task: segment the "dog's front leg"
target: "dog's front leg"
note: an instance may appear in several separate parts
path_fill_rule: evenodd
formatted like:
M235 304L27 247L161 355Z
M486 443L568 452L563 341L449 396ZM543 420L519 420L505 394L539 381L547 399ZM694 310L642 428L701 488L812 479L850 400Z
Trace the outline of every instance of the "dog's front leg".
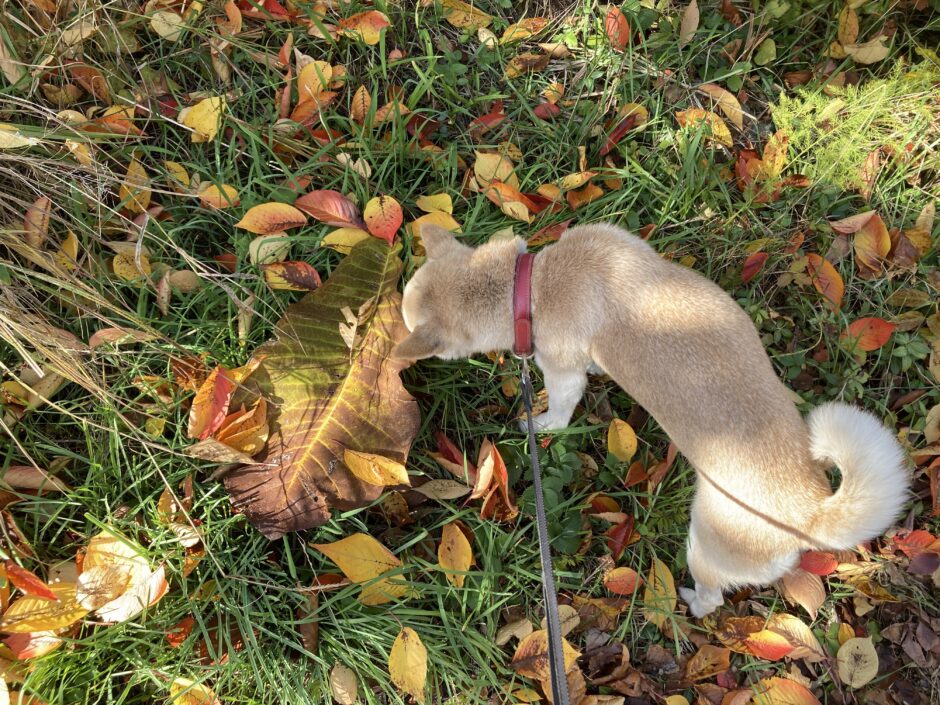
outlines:
M533 419L536 431L558 430L567 427L576 406L583 394L587 381L587 377L584 369L572 369L554 365L544 360L537 360L542 370L549 401L549 408L545 413L537 415ZM520 424L523 430L527 428L524 419Z

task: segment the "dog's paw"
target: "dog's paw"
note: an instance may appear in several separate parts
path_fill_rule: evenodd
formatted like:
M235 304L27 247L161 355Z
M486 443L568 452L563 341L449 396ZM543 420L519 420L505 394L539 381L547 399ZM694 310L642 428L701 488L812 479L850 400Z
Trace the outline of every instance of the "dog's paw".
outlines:
M567 423L556 418L549 412L533 416L533 424L536 433L562 430L567 427ZM519 422L520 429L524 432L528 431L527 419L523 418Z
M724 601L716 603L709 601L702 600L694 589L680 587L679 592L680 597L688 604L690 613L696 618L701 618L715 611Z

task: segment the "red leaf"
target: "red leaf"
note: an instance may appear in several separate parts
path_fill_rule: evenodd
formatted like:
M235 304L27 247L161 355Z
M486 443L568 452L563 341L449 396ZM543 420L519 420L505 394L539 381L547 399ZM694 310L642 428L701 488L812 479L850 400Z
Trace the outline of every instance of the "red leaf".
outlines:
M499 125L507 117L503 111L503 102L497 99L493 104L490 110L487 114L478 117L471 121L468 126L468 133L472 140L476 142L480 141L482 137L485 133Z
M612 527L606 532L607 540L607 547L615 561L619 559L627 545L631 544L631 539L634 533L635 518L631 516L626 520Z
M26 594L40 599L58 602L59 600L58 596L48 587L46 583L33 573L12 561L9 560L5 562L5 567L8 579L12 584Z
M407 130L412 137L416 137L422 140L428 140L442 125L439 121L431 119L424 115L420 114L413 114L410 118L407 124Z
M762 163L757 152L751 149L742 149L738 153L735 165L735 174L738 187L741 192L745 192L753 183L760 170Z
M574 219L569 219L562 222L545 226L534 233L528 240L529 247L550 243L549 242L557 241L562 234L568 227Z
M366 205L364 211L364 219L370 233L374 236L384 240L391 244L397 232L403 221L403 212L399 203L392 197L385 195L380 195L370 200Z
M743 283L747 284L760 272L769 256L767 252L755 252L747 257L743 265L741 278Z
M171 628L167 634L166 638L172 648L179 648L190 634L194 628L195 620L193 616L187 616Z
M632 113L620 121L620 122L611 132L608 136L605 144L600 151L600 156L604 156L614 149L614 148L628 131L634 126L638 118L638 113Z
M805 571L820 576L825 576L834 572L838 565L838 561L834 555L830 553L821 551L808 551L801 556L800 567Z
M873 351L882 347L887 343L897 326L880 318L872 317L859 318L851 323L841 336L842 341L848 341L851 346L858 350L865 351Z
M547 102L544 102L535 107L533 112L537 118L544 120L548 120L552 119L561 113L560 107L555 104Z
M209 375L201 386L194 399L190 410L188 431L189 437L201 440L205 440L221 427L227 414L228 408L236 385L223 367L217 366Z
M622 51L626 48L629 43L630 35L630 27L628 21L619 8L611 6L608 10L605 20L605 30L612 47L617 50Z
M295 207L322 222L337 227L351 227L366 229L366 225L360 216L355 204L339 192L332 190L314 190L297 199L294 203Z
M235 273L237 266L237 257L234 253L228 252L224 252L212 258L226 271L231 273Z

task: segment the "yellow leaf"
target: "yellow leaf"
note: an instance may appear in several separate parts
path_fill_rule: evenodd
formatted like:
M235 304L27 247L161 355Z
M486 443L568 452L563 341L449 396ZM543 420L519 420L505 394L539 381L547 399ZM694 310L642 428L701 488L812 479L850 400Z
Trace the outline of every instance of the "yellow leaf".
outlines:
M22 134L16 126L4 123L0 123L0 149L12 149L39 144L39 139Z
M530 37L539 32L547 26L548 22L547 18L534 17L536 18L527 18L520 21L507 27L499 41L500 45L521 41Z
M739 102L735 96L725 89L713 83L708 83L699 86L699 90L707 94L717 102L719 108L738 130L743 130L743 111Z
M330 672L330 686L333 699L340 705L352 705L356 702L358 689L358 684L355 672L343 664L336 662Z
M761 164L761 172L764 177L769 180L774 180L779 178L787 162L788 154L789 136L781 130L774 133L768 140L763 151L763 156Z
M644 595L644 614L648 621L661 628L668 622L676 607L677 601L677 595L673 577L667 565L657 558L653 558L653 560Z
M63 582L49 585L49 589L57 595L59 601L55 602L35 597L25 596L13 602L0 619L0 631L17 634L61 629L70 626L88 614L89 610L81 606L76 599L76 583Z
M859 31L859 21L855 10L851 7L846 5L839 14L838 23L838 41L843 45L849 45L855 43L858 37Z
M424 249L421 240L421 230L426 225L436 225L449 231L457 233L461 232L461 226L451 215L437 210L436 212L428 213L418 218L405 226L405 231L409 234L412 239L412 249L415 254L420 256L424 254Z
M563 177L557 184L562 192L579 188L596 176L596 172L588 171L583 171L575 173L569 174Z
M248 210L240 221L236 223L235 227L241 228L255 234L264 235L270 235L304 225L307 219L305 214L293 206L285 203L271 202L252 207Z
M564 86L560 83L556 82L552 82L543 90L542 94L548 103L555 104L564 96L565 90Z
M692 0L684 11L680 22L679 39L679 46L682 47L689 43L694 36L699 26L700 14L697 4L697 0Z
M410 695L419 703L425 703L425 688L427 676L427 651L416 631L404 626L393 644L389 657L388 667L392 682L401 690Z
M151 15L150 24L151 29L160 37L170 42L176 42L181 38L185 28L185 21L178 13L167 10L158 10Z
M932 231L935 217L935 203L932 199L924 206L915 223L915 227L925 232L929 235Z
M478 7L459 0L441 0L441 5L445 12L444 15L445 20L453 26L460 29L466 28L471 29L485 28L493 22L493 17L481 11Z
M630 461L636 452L638 447L636 435L632 428L627 422L620 419L614 419L609 426L607 436L608 451L613 455L621 462L625 463Z
M55 255L55 260L58 265L66 270L71 271L77 269L77 264L79 249L79 243L77 238L73 231L69 230L68 234L61 244Z
M474 175L481 188L485 189L494 181L503 182L518 190L520 183L514 172L514 164L507 158L499 154L486 153L475 151Z
M133 214L143 213L148 208L151 198L150 180L144 168L135 155L128 166L126 176L119 189L119 197L124 209Z
M856 44L849 44L843 46L844 51L856 61L862 64L869 64L878 62L886 58L891 50L884 44L885 36L879 36L874 39L864 43Z
M710 129L710 139L727 147L733 146L733 140L727 126L721 118L715 113L698 108L691 108L684 111L680 111L676 113L677 120L682 127L697 126L703 123L707 124Z
M285 260L289 254L291 243L286 233L276 233L271 235L260 235L251 241L248 248L249 262L257 265L268 264Z
M170 684L170 694L172 705L219 705L220 702L212 690L206 686L186 678L177 678Z
M665 705L689 705L688 700L684 696L680 695L670 695L665 700Z
M840 680L851 688L858 689L869 683L877 675L879 666L879 659L872 642L871 638L852 638L843 643L837 652L837 669Z
M457 588L463 588L465 577L464 573L468 571L472 563L472 551L469 541L459 527L452 522L443 526L442 537L438 550L439 565L445 572L448 581Z
M332 543L324 544L310 544L313 548L323 553L335 563L349 580L358 584L367 583L402 565L400 560L374 538L364 533L357 533ZM359 599L363 604L370 605L381 604L403 596L407 591L407 586L401 582L393 582L383 578L364 587Z
M333 231L324 236L320 244L324 247L328 247L342 254L348 254L357 243L371 236L367 231L358 228L350 227L345 227Z
M333 70L331 65L327 62L314 60L304 66L299 72L297 81L298 91L298 104L308 100L316 100L322 92L328 89L332 79Z
M180 123L192 130L191 137L193 143L211 142L218 132L221 119L227 105L224 97L218 96L203 99L195 105L181 110L178 119Z
M410 485L410 479L404 465L397 461L380 455L345 449L343 460L354 476L367 483L382 486L403 484Z
M512 659L511 666L520 676L544 681L550 677L548 651L548 637L547 630L541 629L533 632L520 641ZM580 655L578 651L571 646L563 637L562 642L563 660L567 671L572 667Z
M173 161L164 161L163 165L167 173L172 180L171 185L178 191L188 191L191 181L190 176L186 168L180 163Z
M212 183L206 182L200 189L198 194L201 202L204 207L216 209L223 209L233 206L237 206L240 202L239 194L236 188L227 184L217 185Z
M133 282L137 281L143 277L149 277L151 274L151 268L149 260L147 256L142 253L137 259L132 253L123 253L115 256L112 261L113 270L116 276L124 281Z
M425 213L444 212L442 213L453 214L453 203L450 195L446 193L438 193L438 194L419 196L416 200L416 206Z
M376 45L380 42L382 30L391 24L387 16L381 12L374 10L357 13L356 14L340 22L340 33L349 36L359 36L363 42L369 45Z

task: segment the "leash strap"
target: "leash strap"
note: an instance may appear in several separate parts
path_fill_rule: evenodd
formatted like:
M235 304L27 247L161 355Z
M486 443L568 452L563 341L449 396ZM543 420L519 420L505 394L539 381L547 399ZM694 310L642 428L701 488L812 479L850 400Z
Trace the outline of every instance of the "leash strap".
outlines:
M538 457L533 418L533 400L531 380L527 357L522 357L522 393L526 413L528 430L528 443L533 473L533 481L535 493L536 519L542 577L542 587L547 625L548 647L552 701L554 705L570 705L563 651L560 620L552 565L540 466Z

